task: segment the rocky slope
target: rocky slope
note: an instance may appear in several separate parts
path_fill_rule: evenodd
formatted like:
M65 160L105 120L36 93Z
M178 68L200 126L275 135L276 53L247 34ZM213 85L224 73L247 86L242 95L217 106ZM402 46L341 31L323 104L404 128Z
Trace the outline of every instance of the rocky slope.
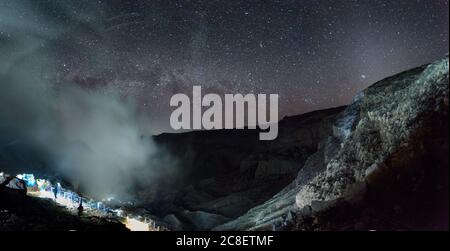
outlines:
M158 225L174 230L325 230L414 229L448 229L448 145L448 80L448 56L436 62L404 72L376 83L357 95L349 106L334 108L282 119L279 124L279 137L273 141L259 141L257 130L233 130L199 131L176 134L163 134L153 138L163 154L160 169L164 171L158 183L136 188L137 204L128 210L155 220ZM68 230L73 228L80 229L123 229L118 225L74 218L24 195L0 190L0 220L9 228L40 228ZM39 153L25 154L27 148L19 144L9 144L0 149L0 165L5 166L15 162L27 164L18 166L36 166L35 170L45 170L40 167ZM61 221L48 220L55 214ZM11 217L16 220L9 224ZM36 213L39 217L30 217Z
M339 115L333 126L333 132L321 142L318 150L308 158L294 181L266 202L252 209L236 219L214 228L216 230L255 230L306 229L310 230L333 229L448 229L448 91L448 57L431 64L407 71L374 84L355 97L354 101Z
M146 209L157 217L171 229L214 230L369 229L448 229L448 89L448 57L431 64L416 68L378 82L357 95L349 106L314 112L281 120L279 137L273 142L262 142L257 139L258 132L245 130L227 131L203 131L180 134L166 134L156 137L157 142L168 149L172 156L177 156L183 171L179 176L177 189L172 185L151 187L151 196L141 197Z
M58 205L53 201L49 199L43 199L30 197L25 194L27 193L17 189L11 189L4 186L0 186L0 231L128 231L128 229L121 223L114 219L109 219L101 217L89 216L78 217L77 215L68 212L68 210Z
M144 207L150 212L157 215L172 228L178 229L205 230L234 219L243 214L251 208L264 202L274 195L295 179L298 172L303 166L308 156L317 151L319 142L332 132L332 123L344 107L339 107L298 116L285 118L279 122L279 137L274 141L259 141L258 131L252 130L236 130L202 131L179 134L165 134L155 137L160 147L166 147L171 155L176 157L182 173L177 180L178 188L172 183L163 185L159 184L149 188L147 193L142 192L141 201L146 201Z

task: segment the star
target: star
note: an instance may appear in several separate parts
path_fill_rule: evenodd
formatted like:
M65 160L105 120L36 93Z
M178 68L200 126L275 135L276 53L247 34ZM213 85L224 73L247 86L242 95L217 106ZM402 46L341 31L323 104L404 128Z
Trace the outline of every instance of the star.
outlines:
M369 80L380 79L416 66L431 62L448 53L448 1L377 0L373 1L354 0L350 1L265 1L255 4L244 1L182 1L178 0L156 1L66 1L45 1L19 0L6 5L0 5L0 55L12 62L23 61L33 58L39 61L38 65L48 66L37 74L60 83L67 82L98 91L104 89L117 91L122 97L131 98L138 106L145 109L145 115L155 119L160 126L168 123L171 110L167 104L173 94L181 92L189 93L193 85L201 85L204 91L222 93L245 93L254 92L280 94L279 116L294 115L315 110L347 104L356 93L372 84ZM8 72L7 64L0 63L0 72ZM29 59L20 52L30 52ZM167 127L157 129L161 131L171 129ZM289 101L282 97L292 97Z

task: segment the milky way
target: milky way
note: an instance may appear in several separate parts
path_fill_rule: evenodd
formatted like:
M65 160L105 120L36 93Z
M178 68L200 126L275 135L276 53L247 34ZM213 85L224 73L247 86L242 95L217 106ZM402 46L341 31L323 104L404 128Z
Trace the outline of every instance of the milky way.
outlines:
M292 115L345 104L359 91L378 80L401 71L438 59L448 53L449 21L448 0L400 0L272 1L168 1L118 1L98 1L0 0L0 72L7 72L13 67L26 68L33 63L32 73L56 82L70 82L92 90L106 92L118 89L122 96L136 102L141 112L150 116L154 133L168 130L170 112L169 99L175 93L192 91L192 85L201 85L205 91L219 93L279 93L280 115Z

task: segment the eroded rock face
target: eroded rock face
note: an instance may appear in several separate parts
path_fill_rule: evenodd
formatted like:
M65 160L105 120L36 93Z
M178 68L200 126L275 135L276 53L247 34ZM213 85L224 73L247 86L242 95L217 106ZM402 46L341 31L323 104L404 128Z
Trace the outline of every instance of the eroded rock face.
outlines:
M178 159L184 173L180 183L186 185L174 191L173 187L167 185L165 189L161 189L174 196L156 196L154 200L145 205L151 213L155 214L167 223L168 228L176 229L199 230L211 229L226 222L230 221L244 214L250 209L269 199L294 180L310 155L317 151L320 142L332 133L332 126L336 116L345 108L339 107L298 116L285 118L279 122L279 137L274 141L266 142L258 140L258 132L253 130L219 131L206 131L172 135L162 135L155 139L170 150ZM212 219L211 223L206 224L206 219Z
M372 228L401 229L448 229L448 56L432 64L410 70L383 80L366 89L355 98L352 104L338 116L333 126L333 132L320 143L317 151L309 157L294 182L266 202L253 208L237 219L215 228L215 230L336 229L368 229Z
M359 107L359 119L354 130L343 140L342 147L337 154L327 165L327 169L319 175L309 184L303 187L297 196L297 207L302 208L315 200L332 200L346 196L349 186L358 182L364 182L371 179L371 176L385 168L389 168L384 163L395 154L416 155L420 153L407 151L415 151L407 145L412 143L421 144L421 142L414 142L417 136L425 139L426 135L419 135L438 126L430 123L433 116L442 117L442 122L448 114L448 105L445 100L448 100L448 59L444 59L428 66L419 68L382 81L367 89ZM408 165L408 161L416 156L399 156L405 158L404 164Z

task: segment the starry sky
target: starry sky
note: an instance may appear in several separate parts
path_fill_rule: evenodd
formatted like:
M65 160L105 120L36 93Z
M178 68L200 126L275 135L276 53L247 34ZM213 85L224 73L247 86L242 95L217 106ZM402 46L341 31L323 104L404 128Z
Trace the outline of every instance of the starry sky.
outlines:
M140 112L150 117L153 133L169 131L170 97L176 93L192 93L192 85L201 85L203 92L226 93L279 93L279 117L347 104L357 92L385 77L440 58L448 53L449 25L449 13L448 0L213 0L206 1L194 0L0 0L0 72L6 72L15 67L25 68L32 63L39 76L55 83L69 82L93 91L106 92L113 91L136 103Z

